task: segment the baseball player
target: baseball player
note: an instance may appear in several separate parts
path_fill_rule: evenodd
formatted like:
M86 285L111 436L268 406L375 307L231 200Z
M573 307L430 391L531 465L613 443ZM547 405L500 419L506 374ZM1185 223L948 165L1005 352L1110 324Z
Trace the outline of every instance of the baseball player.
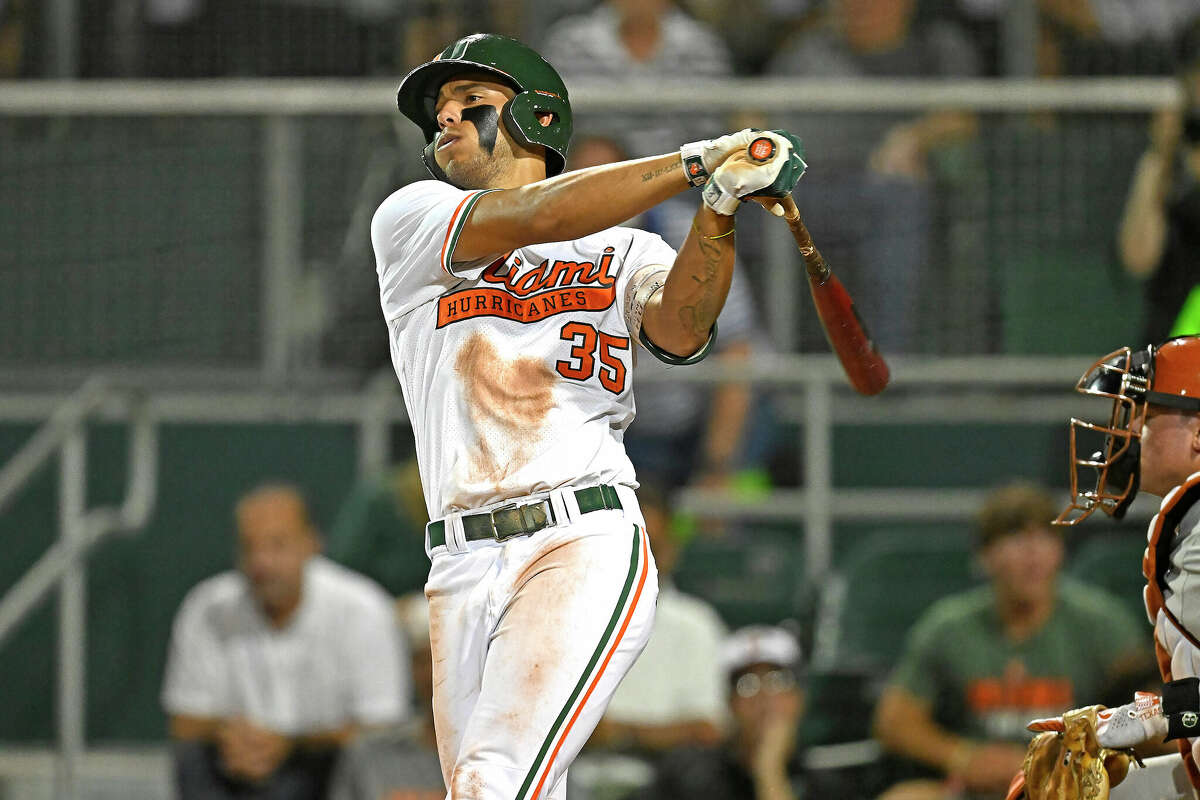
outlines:
M1096 423L1073 419L1070 438L1072 500L1056 522L1065 525L1076 525L1098 509L1120 520L1140 490L1162 498L1160 509L1150 522L1143 569L1147 582L1145 600L1149 619L1155 630L1155 651L1165 685L1161 696L1139 691L1132 702L1115 709L1101 709L1095 716L1096 743L1103 748L1126 748L1150 740L1177 739L1190 784L1200 790L1200 689L1200 493L1200 336L1182 336L1136 350L1125 347L1098 360L1078 381L1077 391L1112 402L1108 420ZM1178 797L1170 769L1146 774L1161 779L1160 786L1132 771L1128 785L1122 784L1113 796L1138 797ZM1030 727L1036 730L1063 731L1063 720L1036 720Z
M798 140L786 133L745 131L687 145L669 154L560 175L572 130L568 91L553 68L533 50L507 37L477 33L459 40L402 79L398 106L425 134L424 162L434 178L405 186L382 203L372 221L372 237L393 362L414 430L422 482L431 520L426 530L436 736L450 798L562 798L567 768L600 718L610 695L645 644L652 620L658 583L621 439L635 412L630 377L636 344L673 365L695 363L710 349L733 268L734 214L745 197L786 195L804 171ZM688 238L677 254L654 234L613 226L692 186L703 186L705 193Z

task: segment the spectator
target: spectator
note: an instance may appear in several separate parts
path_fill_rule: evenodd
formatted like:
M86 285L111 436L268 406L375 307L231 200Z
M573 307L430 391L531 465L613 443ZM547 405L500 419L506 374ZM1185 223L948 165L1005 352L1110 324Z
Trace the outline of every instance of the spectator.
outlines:
M764 438L754 424L769 417L761 412L765 404L744 381L732 381L711 387L705 384L659 380L647 391L637 392L636 435L626 439L626 449L639 475L650 475L653 481L671 487L693 482L715 487L728 487L736 472L758 457L756 442ZM743 264L738 262L719 321L719 331L712 358L727 366L747 364L754 353L768 347L756 324L757 314ZM670 199L626 224L658 234L673 246L680 246L687 236L693 214L689 200ZM572 146L567 168L580 169L625 160L630 156L617 139L593 134L582 138ZM635 381L664 377L667 366L655 359L639 359L634 366Z
M924 2L922 12L938 18L951 18L971 32L983 58L985 75L993 76L1007 74L1016 77L1111 74L1118 75L1163 74L1170 71L1171 42L1200 11L1194 0L1031 0L1034 12L1030 30L1008 27L1015 11L1021 17L1021 8L1011 0L958 0L948 2ZM1033 42L1017 42L1015 49L1009 37L1034 36ZM1028 61L1008 64L1009 55L1015 52Z
M797 733L805 705L805 694L799 683L801 652L795 637L782 628L755 625L736 630L722 645L721 663L729 689L728 707L732 721L731 732L721 745L675 750L664 759L651 786L637 793L632 800L787 800L804 795L804 783L797 751Z
M398 621L406 639L412 659L412 671L416 713L413 718L400 725L361 736L348 746L335 771L329 800L444 800L446 790L437 753L432 707L433 685L428 604L423 592L413 592L398 598L395 605Z
M359 482L338 512L328 538L326 552L331 559L376 581L395 597L423 588L428 569L428 560L424 554L424 537L428 516L415 457L393 467L383 478L369 478Z
M662 488L643 482L638 489L640 503L658 569L660 586L654 630L644 651L619 686L589 743L654 757L677 746L715 746L722 737L725 698L719 651L727 632L716 611L707 602L677 590L669 578L683 548L672 530L668 500Z
M682 12L671 0L606 0L588 14L568 16L551 27L545 35L544 56L568 82L606 79L611 83L634 85L663 80L689 80L731 75L731 61L726 47L716 32ZM685 117L662 114L651 116L644 112L605 115L605 133L623 135L634 158L660 152L664 142L684 141L712 134L724 128L720 115L702 116L690 110Z
M29 0L0 0L0 79L32 77L32 63L30 47L34 40L32 28L34 24L33 15Z
M403 36L401 25L405 4L395 0L153 0L145 0L145 72L152 77L265 76L358 76L381 72L394 73L399 67Z
M1143 341L1160 342L1171 336L1200 333L1200 204L1200 24L1190 31L1180 75L1184 100L1182 113L1172 108L1155 113L1150 130L1150 145L1140 158L1126 202L1118 237L1120 258L1126 273L1145 281Z
M1057 509L1052 499L1042 488L1016 483L991 492L979 514L978 556L990 584L942 599L925 613L910 633L906 650L883 692L875 713L874 730L885 750L929 768L942 777L941 781L907 781L894 786L889 796L942 798L964 791L973 797L1004 797L1010 781L1021 767L1029 735L1024 727L1030 719L1056 715L1093 698L1117 672L1141 664L1139 653L1146 645L1146 636L1123 604L1102 591L1058 577L1065 553L1061 529L1050 526Z
M174 623L161 702L169 716L178 791L180 798L323 798L328 779L339 750L363 727L392 724L405 716L408 676L389 598L375 583L318 555L319 541L303 498L294 487L264 484L239 499L235 513L238 542L238 568L203 581L187 594Z
M797 200L826 257L841 270L884 352L913 352L918 346L919 290L929 262L931 229L930 153L935 149L973 136L978 125L973 115L943 109L914 118L887 113L806 114L798 125L809 151L820 156L797 189ZM917 25L915 0L831 0L823 22L801 30L767 63L767 73L819 78L972 77L980 73L979 57L965 31L943 19ZM825 348L824 339L814 324L801 339L803 348Z

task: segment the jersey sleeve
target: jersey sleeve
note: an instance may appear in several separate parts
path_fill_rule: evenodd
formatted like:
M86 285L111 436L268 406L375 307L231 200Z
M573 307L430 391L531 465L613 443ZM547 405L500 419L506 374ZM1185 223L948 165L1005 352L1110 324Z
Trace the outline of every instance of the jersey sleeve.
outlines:
M413 183L395 192L379 206L372 220L371 233L380 287L381 304L387 321L394 320L441 293L461 279L476 277L494 258L488 257L470 262L453 262L454 251L467 219L479 199L490 190L462 190L440 181L428 180Z
M635 229L627 229L632 235L629 250L617 280L616 295L622 317L626 317L627 289L631 278L642 268L651 265L660 265L668 269L672 267L677 255L676 251L659 235ZM636 338L641 331L629 331Z
M634 235L617 283L617 296L622 317L629 319L627 304L630 298L628 290L631 280L646 266L661 265L669 269L674 265L677 254L659 235L635 230ZM686 365L696 363L703 359L711 349L716 335L715 323L708 339L696 353L686 356L679 356L665 351L658 347L646 337L641 329L630 331L631 336L639 341L643 347L657 359L671 365Z
M161 699L164 710L169 714L208 717L224 716L229 713L227 675L222 656L222 645L211 622L212 610L208 592L193 590L182 604L173 624Z

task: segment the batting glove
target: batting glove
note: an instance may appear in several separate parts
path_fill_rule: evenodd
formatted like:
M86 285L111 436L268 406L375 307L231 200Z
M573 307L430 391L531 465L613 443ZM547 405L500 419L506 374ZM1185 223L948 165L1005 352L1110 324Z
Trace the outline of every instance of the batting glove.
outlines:
M1169 722L1162 712L1162 700L1157 694L1138 691L1131 702L1115 708L1100 710L1097 714L1096 735L1100 746L1110 749L1127 749L1152 739L1162 740L1167 734ZM1030 731L1049 731L1062 732L1065 726L1061 717L1034 720L1027 726Z
M735 133L726 135L715 139L697 141L683 145L680 149L685 174L692 186L699 187L704 186L713 172L733 153L744 150L756 136L758 132L754 129L747 128Z
M705 187L703 195L705 204L717 214L732 215L743 200L750 196L782 197L789 194L806 169L801 141L786 131L756 132L746 151L728 159L715 170Z

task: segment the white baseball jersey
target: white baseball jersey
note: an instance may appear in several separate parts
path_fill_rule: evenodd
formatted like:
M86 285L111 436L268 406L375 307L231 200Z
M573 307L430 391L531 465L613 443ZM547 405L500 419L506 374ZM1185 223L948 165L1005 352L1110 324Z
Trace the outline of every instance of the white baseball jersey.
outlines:
M629 331L624 315L625 287L634 270L648 264L672 265L676 253L657 235L617 226L574 241L539 244L473 262L452 263L453 253L468 214L485 191L462 190L439 181L425 180L408 185L387 198L374 215L372 233L384 315L388 325L392 358L414 429L423 487L431 519L566 485L617 484L636 486L633 468L622 447L623 434L635 414L631 378L637 331Z

